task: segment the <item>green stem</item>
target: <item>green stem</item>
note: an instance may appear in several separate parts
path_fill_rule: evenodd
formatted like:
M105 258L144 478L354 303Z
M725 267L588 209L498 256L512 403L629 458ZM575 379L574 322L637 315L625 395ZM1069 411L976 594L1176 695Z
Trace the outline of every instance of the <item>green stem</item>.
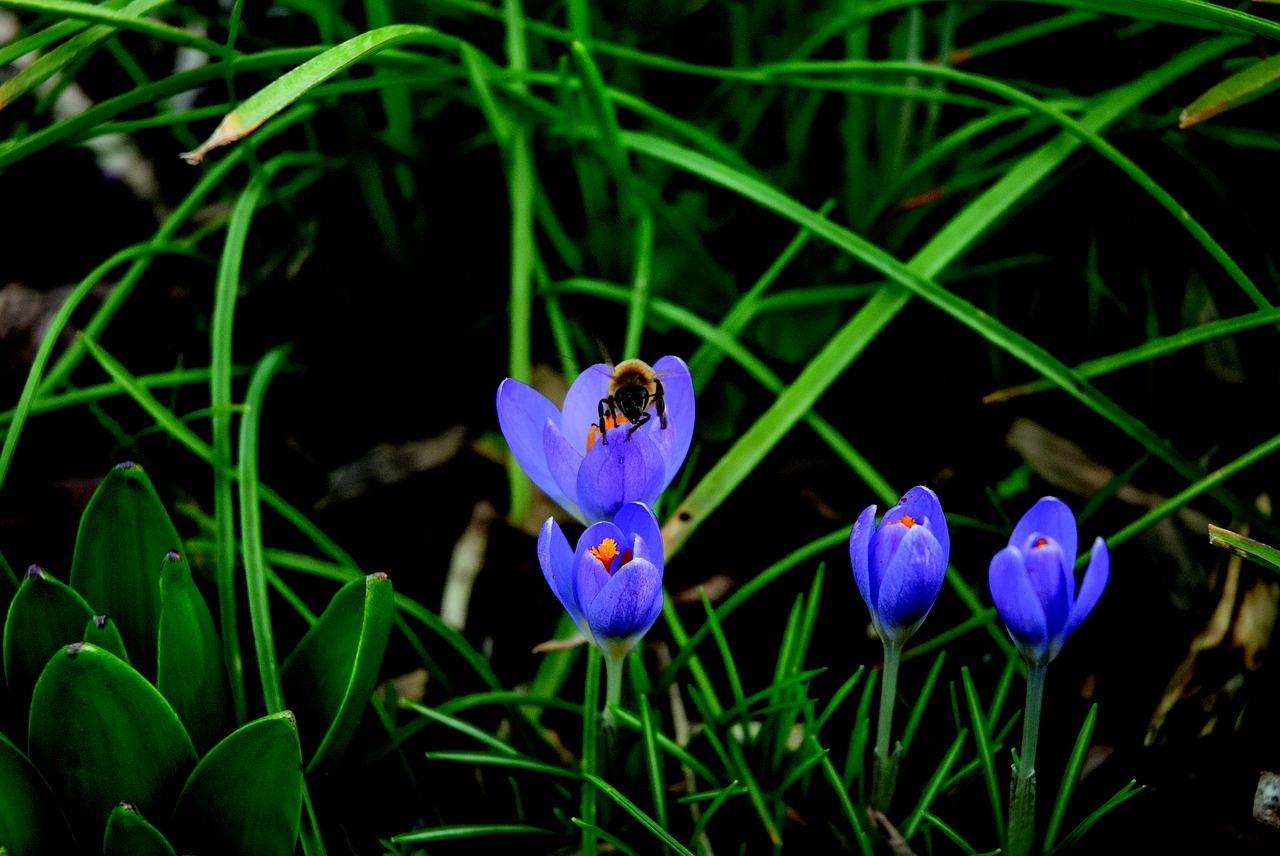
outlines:
M1024 714L1023 744L1010 801L1009 828L1007 853L1013 856L1025 856L1032 852L1034 840L1035 803L1036 789L1035 758L1047 665L1046 663L1028 664L1027 696Z
M601 652L593 645L588 645L587 669L583 705L583 726L582 767L584 773L598 775L598 756L599 692ZM586 825L582 829L582 856L596 856L596 836L594 829L596 824L597 788L585 777L581 785L580 802L580 814Z
M603 711L603 724L606 730L611 731L615 725L615 718L610 706L620 704L621 698L623 675L626 658L625 654L619 657L604 657L606 672L606 696L605 707Z
M902 648L900 644L884 640L884 663L876 744L874 749L875 763L871 802L882 811L888 810L895 789L900 753L897 748L891 750L891 726L896 698L896 687Z

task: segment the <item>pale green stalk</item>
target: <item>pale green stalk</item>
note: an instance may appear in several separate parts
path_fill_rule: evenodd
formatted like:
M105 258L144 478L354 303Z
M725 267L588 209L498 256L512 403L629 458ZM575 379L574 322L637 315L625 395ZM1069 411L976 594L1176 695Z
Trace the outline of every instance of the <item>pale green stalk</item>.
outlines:
M598 775L598 762L599 684L601 653L594 645L588 645L583 707L582 769L584 774L580 793L580 814L583 821L581 856L596 856L596 835L594 828L596 824L597 788L585 774Z
M603 714L603 724L606 730L612 730L615 726L615 717L612 711L611 706L620 704L621 698L623 674L626 655L616 657L608 656L604 658L606 670L606 699Z
M891 751L891 726L896 698L896 687L902 650L902 645L885 639L883 643L884 649L884 663L876 744L874 751L875 760L871 803L882 812L888 809L894 792L901 753L898 746Z
M1032 664L1028 663L1027 698L1024 713L1023 743L1015 778L1011 788L1007 853L1011 856L1026 856L1033 851L1036 792L1035 759L1047 663Z

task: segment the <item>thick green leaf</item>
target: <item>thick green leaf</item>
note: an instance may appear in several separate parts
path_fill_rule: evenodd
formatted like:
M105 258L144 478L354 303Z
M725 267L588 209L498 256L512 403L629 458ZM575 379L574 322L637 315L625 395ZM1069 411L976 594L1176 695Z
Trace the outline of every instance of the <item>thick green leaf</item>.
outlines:
M30 760L2 734L0 734L0 840L6 852L15 856L61 856L75 851L67 821L51 789Z
M93 644L114 654L127 664L130 662L117 626L107 615L95 615L90 618L85 627L83 641Z
M391 583L385 574L375 574L350 582L337 592L324 612L282 665L282 680L286 698L296 712L303 745L312 753L307 772L337 760L346 749L376 683L377 674L394 619L394 603Z
M1186 128L1240 105L1244 104L1273 90L1280 85L1280 55L1261 60L1234 74L1207 90L1182 111L1179 118L1179 128Z
M219 639L211 614L193 579L185 559L176 552L171 552L164 558L160 579L161 610L157 657L157 687L179 716L199 753L206 751L226 733L229 713L229 691L224 660Z
M50 657L62 647L82 639L86 622L92 618L92 609L76 591L49 575L37 566L32 565L10 605L4 629L4 672L14 713L20 724L33 688Z
M183 789L174 813L174 839L186 852L255 856L292 855L298 838L303 796L302 757L293 712L287 711L260 718L241 727L212 748L195 769Z
M83 514L76 540L70 583L93 607L96 614L109 614L115 621L134 665L148 680L155 677L156 644L160 615L160 595L159 580L161 564L171 550L182 552L181 540L144 470L128 461L113 469L95 492Z
M108 818L102 851L104 856L176 856L175 850L158 830L142 817L134 803L126 801L113 808Z
M137 672L114 655L94 645L77 642L54 654L35 685L30 708L29 757L43 773L69 816L80 842L101 842L108 815L118 803L128 800L152 817L168 817L181 786L196 764L196 753L178 717L157 690Z

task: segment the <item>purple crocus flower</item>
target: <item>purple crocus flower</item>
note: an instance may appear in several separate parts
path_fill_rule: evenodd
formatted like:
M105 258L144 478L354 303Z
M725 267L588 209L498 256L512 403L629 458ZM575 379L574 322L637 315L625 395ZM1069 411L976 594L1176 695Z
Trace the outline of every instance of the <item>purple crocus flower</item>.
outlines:
M875 523L876 505L868 506L853 524L849 547L855 582L870 611L873 626L886 645L901 646L918 628L934 604L942 585L949 556L949 536L944 514L936 494L927 487L917 486L908 491L884 516L878 528Z
M508 378L498 386L496 405L501 429L517 462L539 488L584 524L611 519L629 501L653 505L681 466L690 446L695 414L692 379L686 363L678 357L664 356L651 367L637 361L626 361L652 371L661 385L661 416L656 399L648 399L643 423L629 424L617 407L606 421L605 442L598 442L602 407L612 393L613 368L602 362L583 371L569 388L561 411L547 398L521 382Z
M573 550L553 517L548 519L538 535L538 558L547 582L585 638L597 646L608 659L616 660L626 655L651 627L662 610L663 545L661 533L651 509L640 502L625 503L613 520L597 522L587 528Z
M1016 646L1030 665L1046 665L1056 657L1065 641L1095 606L1107 583L1109 575L1109 554L1104 540L1098 536L1092 546L1089 563L1078 591L1073 570L1078 547L1076 522L1068 506L1056 497L1044 497L1028 510L1018 522L1006 547L993 557L989 571L989 582L993 600Z

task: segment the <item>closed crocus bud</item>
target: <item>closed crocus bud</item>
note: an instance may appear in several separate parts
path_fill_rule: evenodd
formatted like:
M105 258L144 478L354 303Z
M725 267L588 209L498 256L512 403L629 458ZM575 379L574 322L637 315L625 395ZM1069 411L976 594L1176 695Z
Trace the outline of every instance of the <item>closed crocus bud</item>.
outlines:
M617 661L628 653L653 625L662 609L663 544L660 530L652 511L642 503L626 503L612 521L600 521L587 528L572 551L556 520L548 519L538 535L538 557L547 582L586 639L600 649L607 659Z
M1067 505L1055 497L1043 497L1018 522L1007 546L993 557L989 571L989 582L993 600L1015 644L1030 665L1046 665L1057 656L1063 644L1095 606L1107 583L1109 575L1109 554L1104 540L1099 536L1092 546L1089 563L1078 591L1074 573L1078 545L1076 521Z
M949 553L949 536L944 515L936 494L927 487L916 486L885 514L877 528L875 521L876 505L866 507L852 527L849 546L854 576L858 589L869 609L874 628L886 644L900 648L918 628L934 604L944 579Z
M639 360L628 360L615 366L596 364L583 371L569 388L562 411L534 389L509 377L498 386L496 404L501 430L515 459L531 480L553 500L583 523L611 520L627 502L655 503L681 466L690 447L694 423L694 394L690 372L683 359L666 355L651 366Z

